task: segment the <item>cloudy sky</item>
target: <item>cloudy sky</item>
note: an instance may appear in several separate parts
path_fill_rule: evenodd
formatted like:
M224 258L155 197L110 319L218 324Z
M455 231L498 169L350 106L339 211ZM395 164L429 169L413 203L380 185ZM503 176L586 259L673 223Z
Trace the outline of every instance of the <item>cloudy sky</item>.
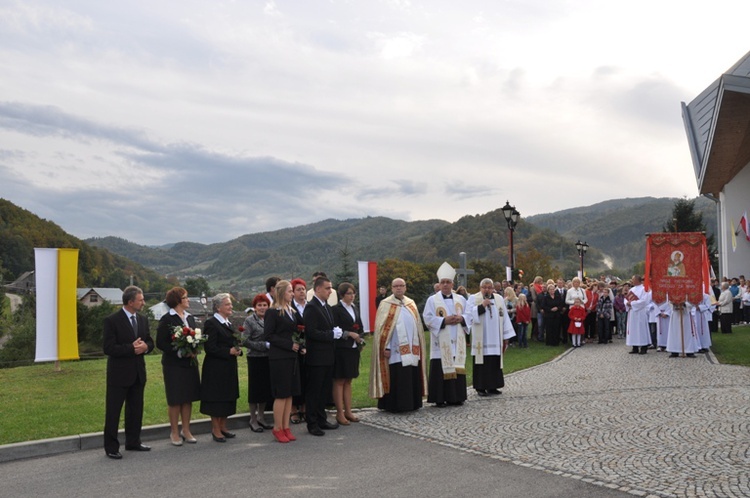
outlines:
M585 205L612 198L646 196L697 196L679 102L688 102L750 50L746 43L750 3L726 0L712 2L564 0L386 0L106 1L0 0L0 196L56 223L78 237L117 235L144 245L181 241L220 242L245 234L310 223L331 217L341 219L380 215L407 220L438 218L450 221L499 208L509 199L524 216Z

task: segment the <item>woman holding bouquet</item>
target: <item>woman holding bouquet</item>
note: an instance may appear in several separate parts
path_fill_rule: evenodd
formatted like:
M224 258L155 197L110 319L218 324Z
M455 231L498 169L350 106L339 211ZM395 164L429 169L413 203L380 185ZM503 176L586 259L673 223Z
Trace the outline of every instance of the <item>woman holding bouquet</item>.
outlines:
M227 438L234 438L235 434L228 431L226 424L228 417L236 412L236 401L239 397L239 390L237 357L242 355L242 351L239 338L235 333L229 318L232 314L233 308L230 293L219 293L213 299L213 307L214 315L206 320L204 333L208 337L205 347L206 356L203 362L200 412L211 417L212 435L214 442L225 443Z
M197 346L194 351L183 354L186 349L173 345L175 331L186 328L200 336L200 330L196 330L196 325L194 317L188 313L189 303L187 291L181 287L175 287L167 292L165 301L170 311L161 317L157 331L157 346L162 352L162 368L168 408L168 413L171 430L170 439L173 446L181 446L184 442L197 443L190 430L190 423L192 408L192 402L200 399L200 378L198 368L198 363L195 358L198 351ZM182 417L182 432L179 431L179 421Z
M292 303L293 297L293 291L291 283L285 279L276 283L276 294L272 309L267 312L264 322L265 338L270 343L269 358L271 393L275 399L273 408L274 426L272 432L277 441L284 443L296 440L290 429L290 416L293 396L300 394L301 390L299 365L297 359L297 352L301 350L304 355L304 350L295 338L299 335L298 326L303 324L302 318Z
M253 432L262 432L266 429L272 429L265 422L264 415L266 404L272 402L268 353L270 345L265 339L264 324L265 317L271 303L268 297L264 294L258 294L253 298L252 305L255 311L244 320L243 344L247 349L248 377L248 398L250 413L249 425Z
M335 341L335 352L333 376L333 399L337 410L336 419L339 424L348 425L352 422L359 422L359 418L352 412L352 380L359 376L360 344L365 344L361 336L364 332L360 314L353 303L356 293L354 285L344 282L339 285L338 289L339 303L332 308L334 324L341 328L344 332L340 339Z

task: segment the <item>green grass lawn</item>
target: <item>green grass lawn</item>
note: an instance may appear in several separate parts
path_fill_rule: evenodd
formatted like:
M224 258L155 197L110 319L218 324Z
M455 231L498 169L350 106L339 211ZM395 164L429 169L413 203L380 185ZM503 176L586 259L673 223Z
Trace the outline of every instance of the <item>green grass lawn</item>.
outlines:
M750 325L732 327L732 334L726 334L716 333L712 334L712 350L716 356L720 363L739 365L750 367Z
M52 363L46 363L0 370L0 444L64 436L92 432L101 432L103 428L106 359L61 362L62 371L56 372ZM145 393L144 425L167 423L166 405L159 354L147 356L148 380ZM721 363L750 366L750 326L734 327L731 335L714 334L712 349ZM528 349L511 348L507 351L504 370L507 374L549 361L566 350L564 346L550 347L530 340ZM355 407L372 407L377 403L367 395L371 346L368 342L362 353L359 377L353 382ZM239 362L240 396L238 403L239 412L247 412L247 363L243 357ZM467 363L467 384L471 383L471 359ZM194 404L194 419L203 418Z
M0 444L33 440L103 431L106 363L106 358L96 360L61 362L61 371L56 373L53 362L0 370ZM151 354L146 359L148 380L145 391L144 426L168 422L166 402L159 354ZM509 373L548 361L564 351L564 347L548 347L531 340L529 349L510 348L506 356L505 372ZM360 375L353 383L354 406L359 408L376 406L376 400L370 399L367 393L369 373L371 343L363 349L360 367ZM238 412L247 412L247 362L242 357L239 362L240 398L238 402ZM194 419L205 418L198 411L199 403L194 403ZM468 363L467 382L471 383L471 359Z

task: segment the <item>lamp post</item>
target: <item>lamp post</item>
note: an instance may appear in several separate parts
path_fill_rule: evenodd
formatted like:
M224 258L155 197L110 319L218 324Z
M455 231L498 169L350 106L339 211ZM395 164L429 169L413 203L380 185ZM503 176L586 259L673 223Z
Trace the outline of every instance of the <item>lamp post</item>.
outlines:
M579 239L575 245L579 255L580 263L580 277L583 281L584 269L584 256L589 246L584 240L583 244Z
M519 218L521 214L516 210L515 206L511 206L506 199L506 205L502 208L502 212L507 224L509 231L509 261L510 275L508 278L509 283L512 283L513 276L514 260L513 238L513 234Z

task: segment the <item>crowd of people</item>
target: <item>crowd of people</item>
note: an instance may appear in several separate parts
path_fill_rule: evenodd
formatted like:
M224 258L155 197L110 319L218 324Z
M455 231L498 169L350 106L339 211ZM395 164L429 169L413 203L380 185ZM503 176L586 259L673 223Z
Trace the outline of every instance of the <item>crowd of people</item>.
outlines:
M303 279L285 280L273 276L266 281L266 292L254 296L251 311L240 328L232 325L233 303L231 294L219 293L212 300L213 315L205 320L202 333L188 310L188 292L180 286L167 291L165 301L170 310L159 321L155 345L146 318L138 313L145 303L142 290L132 285L123 292L123 308L104 320L104 352L108 357L104 446L107 457L122 459L117 435L120 416L125 404L125 450L150 451L140 440L146 370L143 357L157 346L160 350L170 428L170 442L174 447L198 442L189 429L193 402L200 401L200 413L210 416L212 440L221 444L237 436L227 426L228 417L236 413L239 396L238 358L247 352L249 423L252 432L271 431L275 440L283 444L297 440L290 427L305 422L309 433L316 436L359 421L352 404L352 381L359 376L360 352L365 342L365 331L352 283L344 282L336 290L324 272L314 273L310 290ZM646 354L649 348L691 358L711 347L711 332L730 333L733 324L750 323L750 286L743 277L712 282L712 288L700 304L655 302L638 275L627 282L605 279L546 280L537 275L529 286L484 278L473 295L460 286L454 290L455 270L446 262L438 269L434 293L427 300L421 315L402 278L392 280L390 296L382 285L377 295L368 392L382 410L398 413L420 409L424 399L438 407L461 406L467 399L466 361L470 355L473 368L473 388L479 397L497 395L504 386L503 357L511 342L523 350L532 339L553 346L569 343L574 349L595 341L602 345L612 343L614 335L624 338L631 354ZM187 345L205 342L201 372L195 351L175 346L183 334ZM272 406L273 425L264 419L267 406ZM334 420L329 422L325 406L335 406ZM428 339L430 359L426 359Z

